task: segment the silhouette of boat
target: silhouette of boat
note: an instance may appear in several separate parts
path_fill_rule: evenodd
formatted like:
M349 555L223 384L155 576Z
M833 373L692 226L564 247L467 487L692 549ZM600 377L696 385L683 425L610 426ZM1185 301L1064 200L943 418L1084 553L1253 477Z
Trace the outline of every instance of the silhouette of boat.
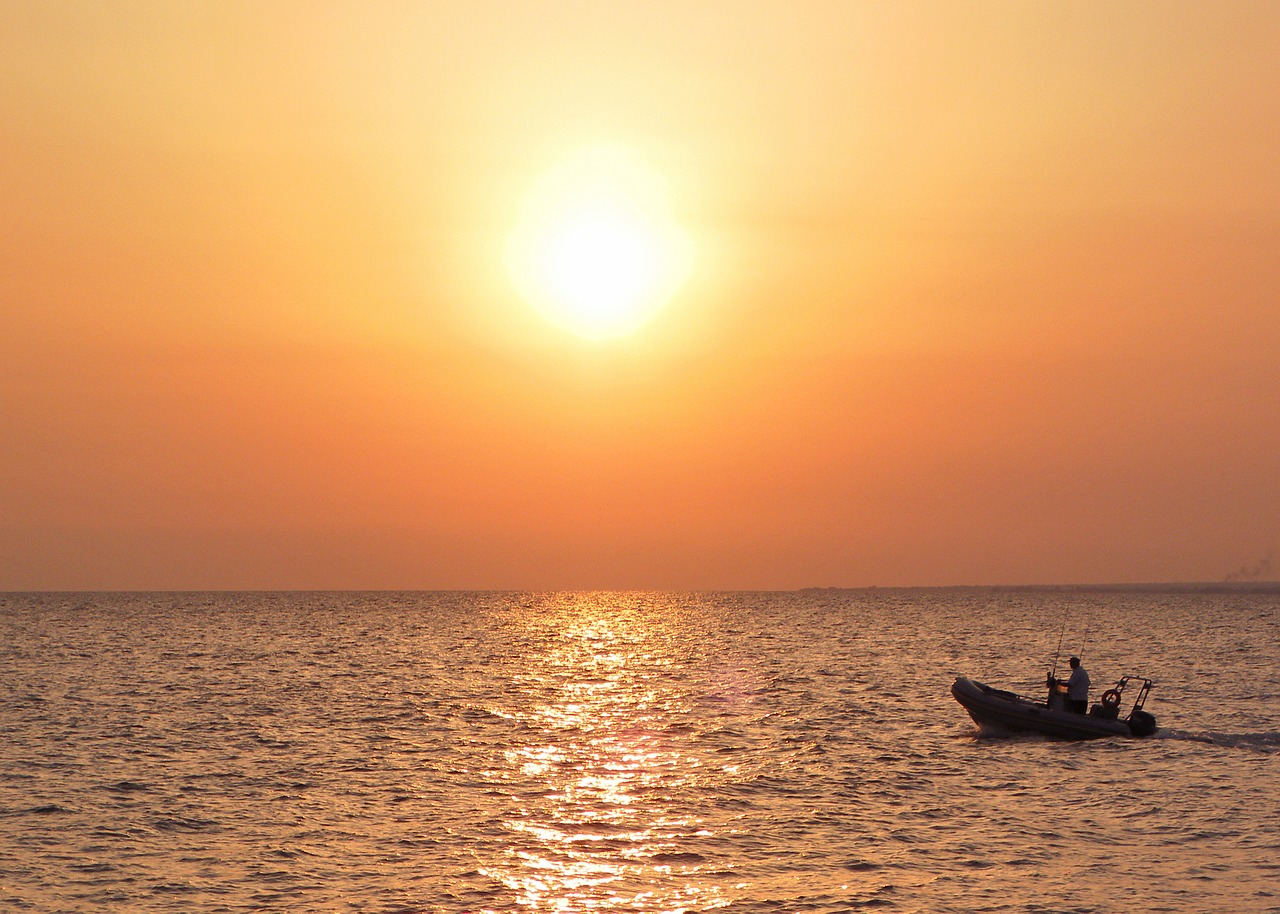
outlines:
M1158 729L1155 716L1142 709L1153 682L1143 677L1125 675L1112 688L1103 693L1101 702L1093 704L1089 714L1078 713L1067 708L1063 687L1050 677L1050 688L1047 700L1041 701L989 686L965 677L958 677L951 688L952 695L987 735L1033 732L1060 739L1077 740L1114 736L1139 737L1152 735ZM1120 717L1126 689L1134 686L1138 687L1127 715Z

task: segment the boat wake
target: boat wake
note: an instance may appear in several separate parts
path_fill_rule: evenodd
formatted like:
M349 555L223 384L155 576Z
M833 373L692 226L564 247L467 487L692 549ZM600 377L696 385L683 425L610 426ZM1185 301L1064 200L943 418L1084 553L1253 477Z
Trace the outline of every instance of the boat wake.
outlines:
M1235 733L1199 732L1161 729L1151 738L1200 742L1230 748L1235 748L1266 752L1280 752L1280 732Z

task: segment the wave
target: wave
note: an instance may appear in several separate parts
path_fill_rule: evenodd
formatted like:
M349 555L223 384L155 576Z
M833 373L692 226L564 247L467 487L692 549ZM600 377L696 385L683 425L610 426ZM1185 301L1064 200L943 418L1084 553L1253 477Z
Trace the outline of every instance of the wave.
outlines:
M1225 733L1209 731L1197 732L1162 729L1149 738L1158 739L1166 739L1198 742L1231 748L1236 748L1267 752L1280 751L1280 731L1246 733Z
M71 812L71 810L58 804L47 804L35 807L29 810L32 814L45 815Z

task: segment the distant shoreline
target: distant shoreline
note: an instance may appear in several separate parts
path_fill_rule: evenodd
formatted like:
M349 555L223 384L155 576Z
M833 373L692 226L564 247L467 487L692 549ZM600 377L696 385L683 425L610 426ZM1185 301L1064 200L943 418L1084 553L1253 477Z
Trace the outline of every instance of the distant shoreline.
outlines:
M1047 592L1070 593L1154 593L1187 594L1241 593L1280 594L1280 581L1231 581L1218 582L1071 584L973 585L885 586L837 587L806 587L797 591L803 593L846 593L932 591L959 591L1005 593L1043 593Z
M282 594L360 593L369 594L392 593L406 594L551 593L704 593L892 594L897 593L941 592L995 593L1166 594L1280 594L1280 581L1230 581L1212 582L980 585L903 585L815 586L792 589L728 588L699 589L693 588L656 589L652 588L545 588L514 589L510 588L313 588L233 588L87 589L24 589L0 590L0 596L78 594Z

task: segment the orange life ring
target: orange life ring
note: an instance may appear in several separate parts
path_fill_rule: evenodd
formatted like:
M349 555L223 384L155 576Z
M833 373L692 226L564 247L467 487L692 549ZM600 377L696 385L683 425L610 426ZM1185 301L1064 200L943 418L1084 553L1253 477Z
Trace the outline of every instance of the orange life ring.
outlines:
M1101 702L1104 707L1108 709L1115 709L1119 707L1121 700L1120 692L1114 689L1108 689L1101 697Z

